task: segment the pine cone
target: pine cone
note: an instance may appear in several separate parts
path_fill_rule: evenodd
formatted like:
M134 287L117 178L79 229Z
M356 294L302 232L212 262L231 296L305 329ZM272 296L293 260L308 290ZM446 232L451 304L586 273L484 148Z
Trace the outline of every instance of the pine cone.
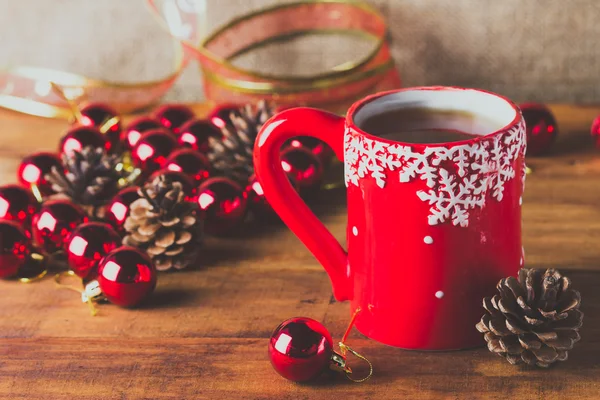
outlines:
M209 138L210 149L208 157L215 171L220 174L230 178L245 186L254 172L253 163L253 154L254 144L258 133L264 124L274 113L270 106L262 99L256 107L249 105L244 106L237 111L230 114L230 124L226 124L222 129L223 139Z
M568 356L568 351L580 340L579 329L582 325L583 314L579 309L581 301L580 293L571 288L571 281L552 268L545 272L533 269L520 269L518 279L511 277L503 279L497 285L498 294L490 298L484 298L483 305L487 312L476 326L479 332L483 333L490 351L504 357L513 365L524 363L541 367L546 367L557 361L565 361Z
M99 207L109 202L119 190L119 179L123 177L114 167L121 161L119 155L108 155L103 148L87 147L80 151L73 151L71 155L63 154L62 158L64 170L54 167L46 177L59 197L67 197L75 203L80 205L93 217L98 217Z
M183 269L196 260L201 241L201 221L197 216L197 204L186 200L181 183L171 181L166 175L160 175L140 189L139 193L142 197L131 204L131 212L124 225L127 233L123 240L123 244L138 247L144 249L154 261L157 270L164 271L172 268Z

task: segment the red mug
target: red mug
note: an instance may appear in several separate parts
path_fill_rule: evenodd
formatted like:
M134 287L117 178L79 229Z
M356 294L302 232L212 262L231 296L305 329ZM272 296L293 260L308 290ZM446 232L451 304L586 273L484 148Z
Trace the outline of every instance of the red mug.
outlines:
M263 127L256 140L254 156L255 170L267 200L282 219L322 264L330 277L335 298L339 301L350 300L352 312L360 308L355 325L362 334L381 343L407 349L438 350L462 349L480 345L484 340L474 327L483 313L482 298L494 294L494 287L501 278L515 275L524 262L521 244L521 205L525 176L525 125L520 111L514 103L501 96L480 90L446 87L419 87L375 94L355 103L344 118L321 110L304 108L286 110L271 118ZM285 141L295 136L311 136L325 141L344 163L348 213L347 234L347 252L309 209L292 187L280 165L280 150ZM430 129L449 129L473 135L466 140L430 144L397 142L365 132L361 127L366 120L386 112L416 107L429 111L468 113L471 119L468 124L451 119L437 118L428 123Z

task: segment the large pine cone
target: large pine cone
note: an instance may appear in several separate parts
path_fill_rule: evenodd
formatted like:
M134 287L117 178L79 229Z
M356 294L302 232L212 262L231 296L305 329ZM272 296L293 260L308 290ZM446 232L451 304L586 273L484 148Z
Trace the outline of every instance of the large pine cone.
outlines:
M255 107L247 105L230 114L230 124L226 124L222 129L223 139L209 138L210 150L207 155L215 171L220 174L233 179L245 187L249 179L254 174L253 161L253 154L254 144L258 133L264 124L274 113L268 103L263 100Z
M197 203L186 200L181 183L171 181L166 175L160 175L139 190L141 198L131 203L131 212L124 225L127 233L123 240L123 244L142 248L150 255L158 271L164 271L172 268L183 269L196 260L202 237L202 228L201 221L197 215Z
M579 329L582 325L583 314L579 309L581 301L580 293L571 288L571 281L552 268L545 272L533 269L520 269L518 279L511 277L503 279L497 285L498 294L490 298L484 298L483 305L487 312L476 327L484 336L490 351L504 357L513 365L523 363L545 367L557 361L565 361L568 356L568 351L580 340Z
M85 209L91 217L98 217L99 207L109 202L119 190L119 180L124 175L116 170L116 166L121 161L119 156L107 154L103 148L86 147L80 151L73 151L71 155L63 154L62 158L64 170L54 167L46 177L57 195L68 198Z

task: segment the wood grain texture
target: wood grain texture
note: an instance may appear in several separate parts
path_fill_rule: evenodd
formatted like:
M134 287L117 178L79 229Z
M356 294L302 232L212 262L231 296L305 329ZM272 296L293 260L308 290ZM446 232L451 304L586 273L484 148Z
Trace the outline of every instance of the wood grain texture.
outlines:
M92 318L75 293L58 288L50 278L28 286L12 281L0 281L0 399L8 399L314 399L425 399L434 398L463 399L495 398L544 399L600 399L600 289L600 209L600 156L590 145L588 127L600 107L553 106L562 132L552 156L528 159L534 172L528 177L524 202L524 239L527 266L541 268L556 267L567 272L582 294L585 317L581 343L570 353L570 359L549 370L516 369L484 349L455 352L410 352L383 346L353 332L349 343L369 357L376 369L373 379L360 385L341 379L309 385L296 385L279 378L271 368L266 354L267 340L272 329L286 318L302 315L322 321L339 340L349 320L347 304L333 302L327 275L300 242L282 224L267 228L248 227L235 238L209 239L201 264L189 270L161 275L155 295L142 307L129 311L109 305L101 306L99 316ZM0 182L12 182L20 157L35 150L53 150L66 125L62 122L21 116L13 113L0 113ZM314 207L339 240L345 237L344 190L335 190L315 200ZM364 372L364 367L355 363L355 370Z

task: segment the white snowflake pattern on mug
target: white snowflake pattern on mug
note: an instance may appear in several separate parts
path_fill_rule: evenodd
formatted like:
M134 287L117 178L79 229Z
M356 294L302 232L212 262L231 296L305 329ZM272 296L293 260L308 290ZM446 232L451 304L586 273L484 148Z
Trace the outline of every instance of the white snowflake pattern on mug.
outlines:
M526 142L525 124L522 122L505 133L476 141L471 144L458 145L446 147L440 146L426 146L422 152L415 151L412 146L386 143L364 137L347 127L344 138L345 176L346 187L353 185L358 186L361 178L372 177L380 188L384 188L388 172L399 171L399 182L408 182L417 178L425 181L429 191L417 191L417 196L431 206L427 222L431 225L436 225L451 219L454 225L468 226L470 209L483 207L489 194L498 201L503 200L505 183L515 178L514 164L518 157L524 157ZM521 179L524 187L525 172L521 171ZM455 168L445 168L449 161Z

